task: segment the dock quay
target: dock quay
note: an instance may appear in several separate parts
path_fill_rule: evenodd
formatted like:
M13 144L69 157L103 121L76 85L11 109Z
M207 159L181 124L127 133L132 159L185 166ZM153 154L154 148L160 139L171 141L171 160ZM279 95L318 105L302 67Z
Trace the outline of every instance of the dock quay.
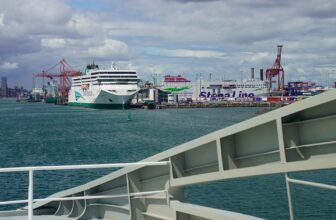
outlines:
M210 102L208 103L173 103L175 104L169 103L163 103L155 105L156 110L157 109L161 109L180 108L215 108L236 107L280 107L286 105L285 103L280 102L276 103L268 102Z

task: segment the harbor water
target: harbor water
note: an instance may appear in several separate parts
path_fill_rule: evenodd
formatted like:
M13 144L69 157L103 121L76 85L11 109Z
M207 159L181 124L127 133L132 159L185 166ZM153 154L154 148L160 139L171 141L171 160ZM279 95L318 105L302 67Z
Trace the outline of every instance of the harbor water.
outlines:
M39 103L17 103L13 100L0 99L0 168L11 167L53 165L64 165L129 162L135 162L190 140L236 123L255 116L256 112L261 109L251 107L245 108L209 108L144 110L140 109L124 110L104 110ZM287 197L284 176L278 175L266 176L218 182L188 187L185 191L185 196L188 202L248 214L267 219L289 219ZM296 219L336 219L336 192L312 187L292 185L293 206ZM40 171L34 173L34 198L42 198L58 191L82 184L113 171L113 169L101 170L57 171ZM27 173L1 173L0 178L0 201L27 199L28 177ZM336 170L326 170L317 172L295 173L289 176L295 178L336 185ZM0 206L0 210L16 208L21 206Z

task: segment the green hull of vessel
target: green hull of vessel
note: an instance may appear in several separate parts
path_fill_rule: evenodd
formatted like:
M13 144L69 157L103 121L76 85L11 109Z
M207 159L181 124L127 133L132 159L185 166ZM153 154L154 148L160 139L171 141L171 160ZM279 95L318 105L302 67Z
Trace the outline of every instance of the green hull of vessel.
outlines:
M86 103L79 103L69 102L68 105L71 106L76 106L92 108L105 109L124 109L128 108L128 105L124 104L126 105L120 104L102 104Z
M55 103L56 99L55 97L46 97L44 101L46 102L44 103Z

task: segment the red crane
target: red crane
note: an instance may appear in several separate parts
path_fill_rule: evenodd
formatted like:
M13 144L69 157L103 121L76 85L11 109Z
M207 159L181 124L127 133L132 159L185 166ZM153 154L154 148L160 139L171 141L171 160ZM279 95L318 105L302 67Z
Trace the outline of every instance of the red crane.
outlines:
M275 61L272 67L267 69L266 72L266 79L269 80L269 84L270 90L272 87L272 78L277 76L278 78L278 90L284 90L284 70L282 66L281 65L281 54L283 45L278 45L277 48L277 56Z
M46 70L42 71L42 73L38 73L33 76L38 77L46 77L51 79L55 77L61 78L60 79L60 83L59 90L62 104L67 101L68 93L68 88L70 88L71 84L70 76L71 77L73 77L82 75L81 71L76 71L72 69L72 68L65 60L65 58L58 62L58 63ZM58 65L59 67L59 73L50 73L51 70L57 67Z

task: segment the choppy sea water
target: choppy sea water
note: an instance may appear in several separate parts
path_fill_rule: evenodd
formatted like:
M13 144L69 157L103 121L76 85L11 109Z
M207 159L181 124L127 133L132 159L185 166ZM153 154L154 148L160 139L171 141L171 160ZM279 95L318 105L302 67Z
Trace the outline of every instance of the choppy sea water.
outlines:
M100 110L87 108L63 106L40 103L17 103L13 100L0 100L0 167L83 164L101 163L134 162L198 137L249 118L254 116L258 108L180 109L154 110ZM240 212L268 219L288 219L287 198L283 174L227 181L193 186L186 189L185 196L189 202L227 210ZM293 185L291 188L295 215L296 219L336 219L336 192L303 186ZM39 198L47 196L55 192L82 184L112 171L106 170L56 171L42 171L34 173L34 197ZM0 201L19 199L27 199L27 173L0 174ZM336 184L336 173L334 169L320 172L312 172L291 174L291 177L310 180L323 183ZM130 111L133 121L126 120ZM0 207L0 210L17 207Z

